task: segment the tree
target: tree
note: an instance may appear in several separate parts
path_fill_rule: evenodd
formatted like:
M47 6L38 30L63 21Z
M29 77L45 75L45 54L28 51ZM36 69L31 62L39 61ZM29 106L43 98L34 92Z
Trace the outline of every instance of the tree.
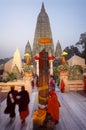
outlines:
M74 54L80 56L80 52L78 48L76 46L72 45L70 46L65 48L64 51L65 51L69 54L66 56L65 55L66 60L70 59Z
M80 45L82 47L82 51L81 54L84 59L85 57L85 65L86 63L86 31L84 34L83 32L80 36L80 37L79 41L75 44L77 45Z
M16 77L15 73L6 71L6 72L8 76L7 77L8 81L12 81L16 79Z

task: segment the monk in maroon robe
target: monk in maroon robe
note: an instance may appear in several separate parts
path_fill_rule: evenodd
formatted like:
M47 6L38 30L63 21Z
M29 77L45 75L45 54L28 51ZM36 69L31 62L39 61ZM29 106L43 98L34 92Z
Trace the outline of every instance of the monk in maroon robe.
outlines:
M16 95L17 97L18 92L19 91L15 90L15 86L11 86L11 90L8 92L7 97L7 106L4 112L5 114L9 114L11 119L15 117L16 114L15 113L16 99Z
M26 91L24 85L23 87L22 85L21 90L18 95L17 98L19 101L18 100L19 108L20 118L22 123L24 123L26 118L29 114L29 106L28 105L30 101L29 93Z

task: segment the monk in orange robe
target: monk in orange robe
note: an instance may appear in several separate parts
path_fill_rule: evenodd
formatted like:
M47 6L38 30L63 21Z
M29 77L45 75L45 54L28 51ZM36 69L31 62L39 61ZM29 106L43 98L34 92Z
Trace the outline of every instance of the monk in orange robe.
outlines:
M48 104L48 108L47 111L51 116L55 124L56 123L59 121L59 110L60 104L58 100L58 98L55 92L56 91L53 91L49 92Z
M61 83L61 92L64 93L65 89L65 84L62 78Z
M21 122L24 123L26 118L29 114L29 104L30 100L29 93L26 91L24 86L21 86L21 90L18 95L17 98L18 101L19 99L18 103L19 107L19 111Z

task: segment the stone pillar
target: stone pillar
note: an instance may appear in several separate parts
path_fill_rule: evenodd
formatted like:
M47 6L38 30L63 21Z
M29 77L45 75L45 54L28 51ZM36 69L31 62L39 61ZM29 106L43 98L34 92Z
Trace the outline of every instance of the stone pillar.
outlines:
M33 73L29 71L30 72L24 72L24 76L23 79L25 83L25 89L30 93L32 93L32 87L31 83L33 79Z
M50 75L53 75L53 60L56 58L52 55L50 53L48 58L50 63Z
M39 60L36 60L36 73L39 77Z
M53 75L53 61L51 59L50 64L50 75Z
M36 73L39 77L39 54L37 54L34 58L36 62Z

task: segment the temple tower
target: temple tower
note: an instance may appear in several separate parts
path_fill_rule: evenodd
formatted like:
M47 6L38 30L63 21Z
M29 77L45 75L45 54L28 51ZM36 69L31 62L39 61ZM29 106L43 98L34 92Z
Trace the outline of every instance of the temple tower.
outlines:
M33 56L37 55L38 54L39 54L44 48L47 53L48 51L48 54L54 55L54 47L53 43L52 34L50 26L49 18L46 12L44 5L44 3L42 3L41 11L40 12L37 19L36 29L35 32L33 46ZM38 44L39 39L44 38L45 37L49 39L52 39L50 43L45 45L45 44L40 45L42 44Z
M29 40L28 41L25 47L25 53L24 54L28 53L30 56L30 60L32 64L33 60L31 48ZM24 56L24 58L25 58L25 57Z
M59 41L59 39L56 46L55 55L56 59L62 58L62 50L61 45Z
M59 39L56 46L55 55L55 59L53 63L53 66L58 66L62 64L62 50L61 45L59 41Z
M25 47L25 53L30 53L28 54L32 55L31 48L29 41L28 41Z

